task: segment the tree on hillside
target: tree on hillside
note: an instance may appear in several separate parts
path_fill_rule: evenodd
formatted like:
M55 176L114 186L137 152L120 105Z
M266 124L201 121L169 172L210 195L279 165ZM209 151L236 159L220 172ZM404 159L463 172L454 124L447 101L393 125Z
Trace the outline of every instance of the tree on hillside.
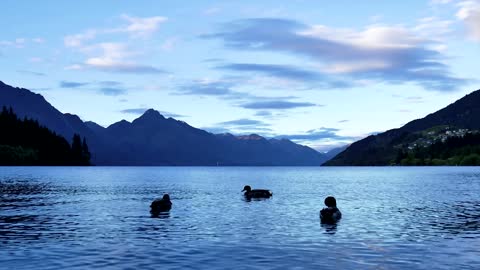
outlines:
M90 154L85 140L82 142L79 135L74 136L72 146L61 136L40 125L38 121L25 118L22 120L17 117L12 108L3 107L0 116L0 165L90 165Z

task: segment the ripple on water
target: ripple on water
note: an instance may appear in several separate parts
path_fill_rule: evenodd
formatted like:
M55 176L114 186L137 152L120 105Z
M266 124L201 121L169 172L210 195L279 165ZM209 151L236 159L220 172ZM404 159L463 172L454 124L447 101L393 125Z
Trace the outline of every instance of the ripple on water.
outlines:
M217 269L233 268L266 269L316 269L320 268L371 269L480 269L480 233L480 168L211 168L95 168L0 168L0 260L4 266L26 269L73 269L96 268L152 269L160 267L170 269L200 268ZM335 195L344 216L337 225L320 224L318 215L326 195ZM171 212L152 218L149 212L150 201L169 192L174 204ZM245 184L273 190L274 195L271 199L246 201L240 191Z

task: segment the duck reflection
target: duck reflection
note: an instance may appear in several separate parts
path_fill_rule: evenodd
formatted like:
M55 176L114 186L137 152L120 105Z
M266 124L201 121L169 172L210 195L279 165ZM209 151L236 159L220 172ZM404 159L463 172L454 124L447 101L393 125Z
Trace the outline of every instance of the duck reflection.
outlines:
M170 218L170 213L168 212L151 212L151 218L166 219Z
M320 227L324 230L326 234L330 234L332 235L336 233L337 232L338 222L336 223L323 223L320 219Z

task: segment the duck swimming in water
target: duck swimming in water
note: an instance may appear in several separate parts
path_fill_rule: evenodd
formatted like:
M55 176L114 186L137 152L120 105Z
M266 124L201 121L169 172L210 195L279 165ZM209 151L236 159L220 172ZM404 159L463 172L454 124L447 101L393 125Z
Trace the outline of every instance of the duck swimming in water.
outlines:
M271 191L264 189L253 189L253 191L249 185L245 185L242 191L243 192L244 192L245 197L249 199L252 198L269 198L273 195Z
M157 214L161 212L166 212L170 210L172 206L172 203L168 194L164 194L162 198L160 200L159 198L154 200L151 204L150 207L151 207L151 211L149 211L153 214Z
M341 219L342 215L340 211L337 207L336 204L336 200L334 197L330 196L326 198L324 202L327 207L322 209L320 212L320 219L322 223L327 224L333 224L337 222L337 221Z

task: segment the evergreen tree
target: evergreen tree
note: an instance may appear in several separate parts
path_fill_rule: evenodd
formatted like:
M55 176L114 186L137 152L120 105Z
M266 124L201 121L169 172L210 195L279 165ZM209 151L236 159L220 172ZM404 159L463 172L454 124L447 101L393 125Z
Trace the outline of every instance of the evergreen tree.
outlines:
M82 146L82 154L83 160L85 163L85 165L90 165L91 154L88 147L85 136L83 139Z
M72 141L71 150L72 154L73 162L79 164L77 163L82 163L83 160L82 155L82 144L80 136L81 135L75 134L74 133Z
M12 108L3 107L0 114L0 165L89 165L90 155L85 138L82 143L79 135L75 134L73 141L71 146L63 137L56 134L47 128L40 125L38 121L25 118L20 120L14 113Z

